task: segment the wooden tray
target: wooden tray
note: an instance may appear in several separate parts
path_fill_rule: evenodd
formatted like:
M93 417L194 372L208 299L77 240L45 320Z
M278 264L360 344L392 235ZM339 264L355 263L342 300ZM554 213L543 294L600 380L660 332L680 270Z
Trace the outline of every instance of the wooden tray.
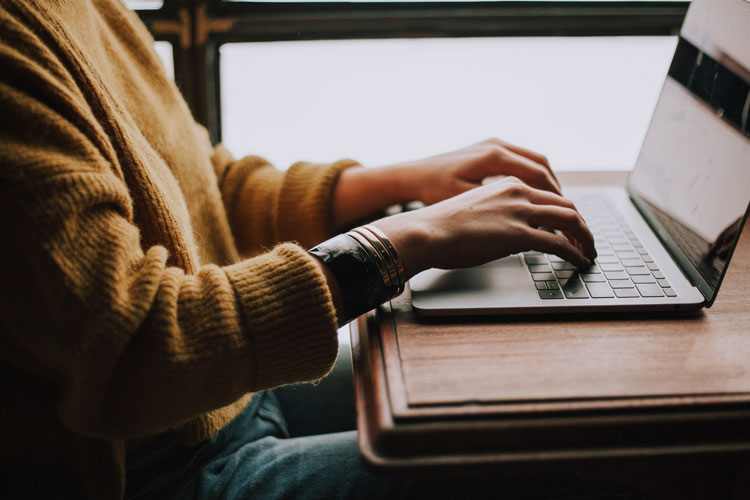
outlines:
M388 305L351 325L360 446L367 461L382 467L411 467L475 463L524 462L720 452L750 450L750 288L750 230L746 229L714 308L691 317L576 317L464 320L426 322L418 320L411 311L408 292Z

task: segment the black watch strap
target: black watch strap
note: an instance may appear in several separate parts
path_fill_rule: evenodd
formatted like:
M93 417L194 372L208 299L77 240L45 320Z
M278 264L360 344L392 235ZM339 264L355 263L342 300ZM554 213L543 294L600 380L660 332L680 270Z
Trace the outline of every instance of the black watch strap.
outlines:
M341 297L341 304L344 310L339 312L339 323L344 324L392 298L394 290L390 287L385 285L381 272L371 254L356 238L347 234L342 234L328 240L311 249L309 253L316 257L327 266L337 282Z

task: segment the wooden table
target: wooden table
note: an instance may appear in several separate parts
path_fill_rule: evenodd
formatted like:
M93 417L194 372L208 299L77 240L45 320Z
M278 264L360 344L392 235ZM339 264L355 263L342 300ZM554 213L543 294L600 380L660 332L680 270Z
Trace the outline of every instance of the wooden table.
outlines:
M750 286L750 230L746 229L714 307L691 317L626 317L608 316L505 319L497 318L426 321L415 318L407 293L351 326L361 451L368 461L380 467L403 469L478 464L532 464L631 457L694 456L709 453L730 454L750 449ZM564 183L622 183L622 176L565 176Z

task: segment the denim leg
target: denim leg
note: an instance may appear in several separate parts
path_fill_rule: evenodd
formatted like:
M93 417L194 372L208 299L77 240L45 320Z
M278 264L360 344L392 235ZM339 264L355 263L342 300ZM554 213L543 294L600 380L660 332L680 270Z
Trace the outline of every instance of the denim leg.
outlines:
M170 498L180 499L187 498L185 490L200 469L207 463L232 452L245 441L257 440L267 435L287 436L283 420L277 418L273 421L256 417L263 406L278 407L275 398L267 392L260 392L255 394L247 407L214 437L197 445L189 446L181 445L178 434L168 432L154 438L148 446L128 451L126 466L126 500L162 500ZM181 492L175 496L175 491Z
M369 470L360 457L356 441L356 431L285 439L269 436L247 444L232 454L210 463L201 473L197 481L196 500L212 499L235 500L265 499L270 500L293 499L306 500L367 499L387 499L410 498L411 482L390 480Z
M359 453L355 431L291 438L278 401L272 391L256 394L249 407L213 438L199 447L175 454L166 450L157 450L157 455L136 457L131 466L148 474L151 478L140 491L131 491L131 497L140 499L179 500L275 500L398 499L429 498L433 500L455 499L548 500L630 500L636 497L598 485L582 483L569 476L533 478L506 475L503 467L478 473L458 475L418 476L395 475L373 469L364 462ZM174 457L181 466L170 470Z
M202 464L172 498L201 500L306 499L409 498L410 482L393 480L370 469L360 456L354 431L294 438L290 438L278 401L272 392L266 392L256 411L241 415L202 448L197 459Z

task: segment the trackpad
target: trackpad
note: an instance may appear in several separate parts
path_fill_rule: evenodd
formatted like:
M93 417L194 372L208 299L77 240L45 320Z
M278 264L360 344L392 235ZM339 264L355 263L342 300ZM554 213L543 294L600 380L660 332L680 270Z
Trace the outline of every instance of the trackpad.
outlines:
M472 309L476 308L518 305L538 298L527 270L518 254L477 267L449 271L434 269L425 271L415 276L410 282L414 306L420 309L445 308L449 309L464 308Z

